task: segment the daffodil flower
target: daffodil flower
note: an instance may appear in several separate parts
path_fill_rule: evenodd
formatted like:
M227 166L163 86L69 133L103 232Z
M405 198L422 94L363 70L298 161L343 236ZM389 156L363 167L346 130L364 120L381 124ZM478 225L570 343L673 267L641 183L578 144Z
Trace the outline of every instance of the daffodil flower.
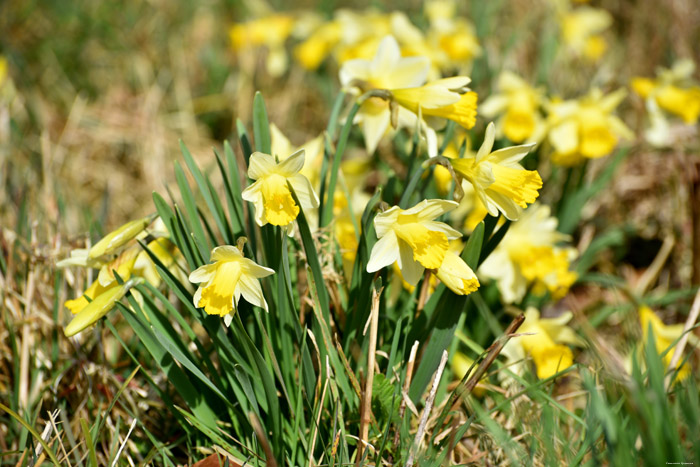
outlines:
M594 89L584 99L550 103L548 120L549 128L548 139L554 149L552 159L555 164L569 166L577 164L586 158L599 158L610 154L617 145L621 138L632 139L634 134L619 118L611 113L625 97L626 93L624 88L604 96L599 89Z
M82 331L96 322L103 317L116 306L117 303L124 297L131 287L143 282L144 278L136 277L122 284L116 284L98 295L93 300L80 310L67 326L63 329L66 337L70 337Z
M538 142L545 136L546 126L540 114L540 108L544 100L543 90L533 88L524 80L513 72L505 71L500 74L497 83L498 93L491 94L480 106L480 113L487 118L500 116L496 123L497 134L501 134L514 143L521 143L525 141Z
M228 33L233 49L237 51L265 46L269 49L266 63L266 67L269 74L276 77L281 75L286 71L288 64L288 58L284 47L284 43L290 35L294 26L294 18L288 15L278 14L273 14L261 18L238 24L233 25Z
M669 368L672 361L675 348L674 343L683 336L684 324L666 325L648 306L641 306L639 309L639 318L642 329L643 343L646 344L650 329L654 336L656 346L656 350L659 355L665 352L663 359L665 366ZM681 361L679 361L674 369L678 369L678 380L682 380L690 374L690 367L686 364L679 369ZM689 333L689 338L693 344L698 345L698 338L693 334Z
M229 325L236 310L241 296L248 302L267 311L267 303L263 295L259 279L274 274L274 270L258 265L252 260L244 257L240 249L236 246L224 245L213 249L211 255L212 264L201 266L189 275L190 282L201 283L194 295L193 300L194 305L209 314L222 316L226 325Z
M416 286L425 269L437 269L442 265L449 247L449 240L460 238L462 234L444 223L433 220L458 206L456 202L444 200L424 200L406 211L395 206L376 216L374 222L376 233L379 240L373 247L367 267L367 272L373 272L397 262L404 279L411 285Z
M411 88L421 86L426 81L430 63L426 57L402 57L399 46L395 38L387 35L381 42L373 60L359 59L350 60L344 63L340 70L340 81L344 87L357 94L373 89L396 89ZM380 140L390 127L391 119L390 101L377 97L371 97L363 102L356 116L356 123L361 124L366 147L369 153L373 153L376 149Z
M253 203L255 210L255 218L258 225L262 226L268 223L278 226L287 227L287 231L291 232L292 223L298 215L300 208L293 199L289 186L293 188L296 195L303 208L318 208L319 201L308 179L299 173L304 165L304 150L302 149L278 163L273 156L259 152L253 153L250 158L248 176L255 181L242 192L243 199Z
M567 324L573 317L572 313L568 311L555 318L541 318L538 310L530 306L525 312L525 320L518 330L518 334L524 334L513 338L509 341L504 349L504 354L513 356L526 354L532 356L536 369L538 378L545 379L573 365L573 353L568 345L583 346L584 342L573 331ZM513 349L517 346L521 349Z
M451 160L451 164L457 174L470 182L474 187L481 201L492 216L498 216L499 210L509 220L517 220L523 209L535 201L538 196L538 191L542 186L542 181L537 171L526 170L518 163L532 148L534 144L510 147L491 152L495 137L495 127L491 122L487 127L484 141L477 153L473 156L469 154L464 158Z
M632 89L644 99L650 118L651 125L645 132L645 139L651 144L658 147L670 146L676 141L666 112L680 117L685 125L696 125L700 116L700 87L691 80L695 65L691 60L681 60L670 69L660 69L655 80L639 77L632 79L631 84Z
M508 304L521 301L525 295L530 284L534 284L533 292L538 295L549 291L554 298L561 298L578 277L570 268L570 264L577 255L576 249L559 245L571 239L570 237L557 231L558 220L551 215L550 207L536 203L526 210L518 221L512 223L507 233L493 252L488 256L479 269L479 275L496 281L503 301Z

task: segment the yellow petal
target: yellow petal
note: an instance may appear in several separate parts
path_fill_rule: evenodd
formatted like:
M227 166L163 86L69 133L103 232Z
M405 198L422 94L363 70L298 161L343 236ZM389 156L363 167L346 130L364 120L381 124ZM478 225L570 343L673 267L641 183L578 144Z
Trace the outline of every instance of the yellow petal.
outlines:
M537 376L541 379L545 379L569 367L573 364L573 354L570 348L564 345L556 344L558 345L543 346L532 349L531 354L537 369Z
M108 313L124 296L131 287L143 281L140 277L129 281L121 285L116 284L94 298L87 306L82 309L64 329L64 334L68 337L75 335L94 323Z

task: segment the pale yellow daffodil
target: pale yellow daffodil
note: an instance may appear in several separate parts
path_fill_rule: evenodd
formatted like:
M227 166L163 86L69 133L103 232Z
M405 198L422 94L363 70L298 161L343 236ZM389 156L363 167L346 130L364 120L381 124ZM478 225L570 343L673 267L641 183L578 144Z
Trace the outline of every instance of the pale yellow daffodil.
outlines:
M598 61L607 50L607 44L602 34L611 26L613 18L611 14L603 9L585 6L572 9L566 8L560 13L560 22L562 38L564 43L570 51L593 62Z
M544 205L534 204L524 212L520 219L512 224L500 243L481 265L479 271L480 276L495 280L504 303L513 303L521 301L527 291L529 285L534 284L533 293L542 294L548 291L556 298L561 298L575 281L578 276L570 270L570 264L578 254L574 248L558 246L563 242L568 241L569 237L557 231L558 220L550 214L550 208Z
M526 170L518 163L532 148L535 144L510 147L491 152L495 138L495 127L491 122L487 127L483 144L475 155L467 154L464 158L450 160L455 172L472 184L480 199L488 211L493 216L497 216L500 211L505 217L511 220L516 220L527 205L533 203L538 195L538 191L542 186L542 181L537 171Z
M408 284L415 286L421 278L425 269L438 270L443 264L449 249L449 241L462 237L461 233L444 223L433 220L457 207L457 202L442 200L424 200L413 207L405 210L395 206L376 216L374 220L375 229L378 239L373 248L367 266L367 272L373 272L397 262L403 277ZM450 276L447 270L444 274L447 287L452 286L463 294L471 287L473 274L465 263L466 268L455 269L450 272L460 277ZM451 265L458 261L463 262L459 257L453 258L448 259ZM466 282L461 282L462 277Z
M587 158L599 158L610 154L616 147L620 139L632 139L634 135L628 127L616 116L612 114L614 110L624 98L627 92L623 89L605 95L598 89L593 89L587 96L581 99L550 103L548 107L548 120L549 128L548 139L554 150L551 158L555 164L567 166L575 165Z
M258 225L262 226L268 223L278 226L287 227L287 233L291 232L292 223L298 215L300 208L294 200L288 185L292 187L302 207L310 209L319 207L319 200L308 179L300 173L304 165L304 150L302 149L278 163L273 156L259 152L255 152L250 156L248 176L255 181L242 192L243 199L253 203L255 210L255 219Z
M500 74L497 83L498 92L488 97L480 106L480 113L489 118L500 117L496 122L497 135L503 135L514 143L521 143L525 141L538 142L543 138L546 131L546 125L540 113L540 109L543 102L544 94L542 89L532 87L524 80L513 72L505 71Z
M274 274L274 270L258 265L252 260L244 257L240 249L236 246L224 245L213 249L211 255L212 264L201 266L189 275L190 282L201 283L194 295L193 300L194 305L209 314L222 316L226 325L230 324L241 296L249 303L267 311L267 303L263 295L259 279Z
M340 71L340 81L343 86L356 94L374 89L383 90L409 88L421 86L426 81L430 62L424 57L402 57L398 42L391 36L387 36L381 42L376 54L372 60L360 59L350 60L344 63ZM372 96L363 103L356 116L355 122L361 125L367 150L370 154L374 152L380 140L389 129L391 120L390 100Z
M584 342L567 324L573 316L571 312L566 312L555 318L541 318L538 310L530 306L525 312L525 320L516 333L525 334L511 338L505 347L503 353L507 356L516 356L529 355L533 358L538 378L545 379L573 365L573 353L569 345L578 346L583 346Z
M670 69L659 69L655 80L639 77L631 79L631 88L644 99L650 119L650 127L645 130L645 139L651 144L658 147L671 146L676 140L673 130L666 113L680 117L685 125L689 126L696 125L700 116L700 87L691 78L696 65L690 60L680 60Z

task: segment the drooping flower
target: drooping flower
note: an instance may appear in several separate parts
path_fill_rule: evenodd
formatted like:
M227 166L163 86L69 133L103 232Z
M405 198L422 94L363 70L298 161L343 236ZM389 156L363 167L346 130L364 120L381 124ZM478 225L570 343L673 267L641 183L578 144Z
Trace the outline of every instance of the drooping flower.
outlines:
M383 90L409 88L421 86L426 81L429 68L429 60L424 57L402 57L398 42L391 36L387 36L381 42L376 54L372 60L360 59L350 60L344 63L340 71L340 81L344 87L357 94L371 90ZM356 123L361 125L368 153L373 153L383 135L388 131L391 121L391 112L389 100L378 97L371 97L363 103L356 116Z
M128 222L117 229L104 236L103 238L90 248L87 255L88 259L97 259L114 253L136 238L146 236L145 230L153 221L157 217L155 214L143 218Z
M558 220L550 214L550 209L547 205L534 204L524 212L520 219L512 224L502 240L493 252L484 260L478 272L482 276L496 281L502 298L505 303L513 303L521 301L525 295L529 285L534 284L533 293L542 294L548 291L556 298L562 298L578 277L570 268L571 261L577 256L576 249L559 245L569 240L568 236L557 231Z
M263 295L259 279L274 274L274 270L258 265L252 260L244 257L240 249L236 246L224 245L213 249L211 255L212 264L201 266L189 275L190 282L201 283L194 295L193 302L196 307L204 309L206 313L223 317L226 325L229 325L235 312L241 296L249 303L267 311L267 303Z
M558 102L553 102L548 105L548 122L550 129L547 137L554 150L552 161L556 164L566 166L576 165L586 158L599 158L610 154L617 145L620 139L633 139L633 132L617 117L611 113L625 97L626 91L622 89L604 96L599 89L593 89L587 96L579 100L573 100Z
M64 329L64 333L66 337L70 337L82 331L96 322L103 317L116 306L117 302L119 302L133 286L143 283L144 279L139 277L135 277L122 284L115 284L95 297L93 300L81 309Z
M505 217L511 220L516 220L527 205L533 203L538 195L538 191L542 186L542 181L537 171L526 170L518 163L532 148L535 144L510 147L491 152L495 137L495 128L492 122L487 127L484 142L475 155L467 154L464 158L450 160L456 173L471 183L485 207L492 216L497 216L500 211Z
M287 231L291 233L292 223L299 213L300 208L293 199L288 183L293 189L300 203L303 208L315 208L319 206L319 201L308 179L299 173L304 165L304 150L302 149L278 163L273 156L259 152L253 153L250 158L248 176L255 181L242 192L243 199L253 203L255 208L255 218L258 225L262 226L268 223L278 226L287 227Z
M695 65L691 60L681 60L670 69L660 69L655 80L639 77L632 79L631 84L632 89L643 98L650 118L651 125L645 132L645 139L651 144L658 147L671 146L676 140L666 113L680 117L685 125L696 125L700 116L700 87L691 80Z
M470 267L461 258L458 253L448 249L445 255L441 266L437 269L436 274L442 283L457 295L467 295L477 290L480 285L476 275Z
M571 312L566 312L555 318L541 318L538 310L530 306L525 312L525 320L517 332L521 335L511 338L504 348L502 353L511 360L516 357L524 355L530 355L535 365L538 378L545 379L573 365L573 353L569 345L578 346L583 346L584 343L567 324L573 316Z
M647 344L649 329L653 333L656 346L656 350L659 355L665 353L663 357L663 362L667 369L670 367L675 349L675 343L683 334L684 328L684 324L666 325L648 306L641 306L638 311L640 324L642 329L643 345ZM677 380L682 380L690 374L691 368L686 364L679 368L682 359L676 363L674 370L678 370ZM696 346L698 342L697 337L691 333L688 333L689 338Z
M543 90L539 88L535 89L519 76L509 71L505 71L500 74L497 84L498 92L488 97L480 106L480 113L488 118L500 116L496 123L497 133L504 135L511 141L515 143L521 143L525 141L538 142L543 138L546 131L546 126L540 112L544 96Z
M444 200L424 200L413 207L405 210L395 206L376 216L374 220L375 229L378 239L372 250L367 267L367 272L373 272L397 262L404 280L414 287L421 278L425 269L439 270L448 255L449 241L462 237L460 233L448 225L434 220L457 206L457 202ZM447 258L448 264L454 268L450 271L444 270L442 274L445 279L445 284L457 293L464 294L472 291L473 281L473 272L465 265L454 266L458 262L464 263L458 256Z

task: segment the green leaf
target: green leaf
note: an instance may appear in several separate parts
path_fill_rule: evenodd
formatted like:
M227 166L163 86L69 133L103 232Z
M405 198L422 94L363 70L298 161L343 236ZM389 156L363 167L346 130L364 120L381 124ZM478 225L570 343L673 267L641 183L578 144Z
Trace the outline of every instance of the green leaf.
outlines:
M271 141L268 116L262 94L258 91L254 96L253 107L253 122L255 145L257 151L267 154L271 154Z

